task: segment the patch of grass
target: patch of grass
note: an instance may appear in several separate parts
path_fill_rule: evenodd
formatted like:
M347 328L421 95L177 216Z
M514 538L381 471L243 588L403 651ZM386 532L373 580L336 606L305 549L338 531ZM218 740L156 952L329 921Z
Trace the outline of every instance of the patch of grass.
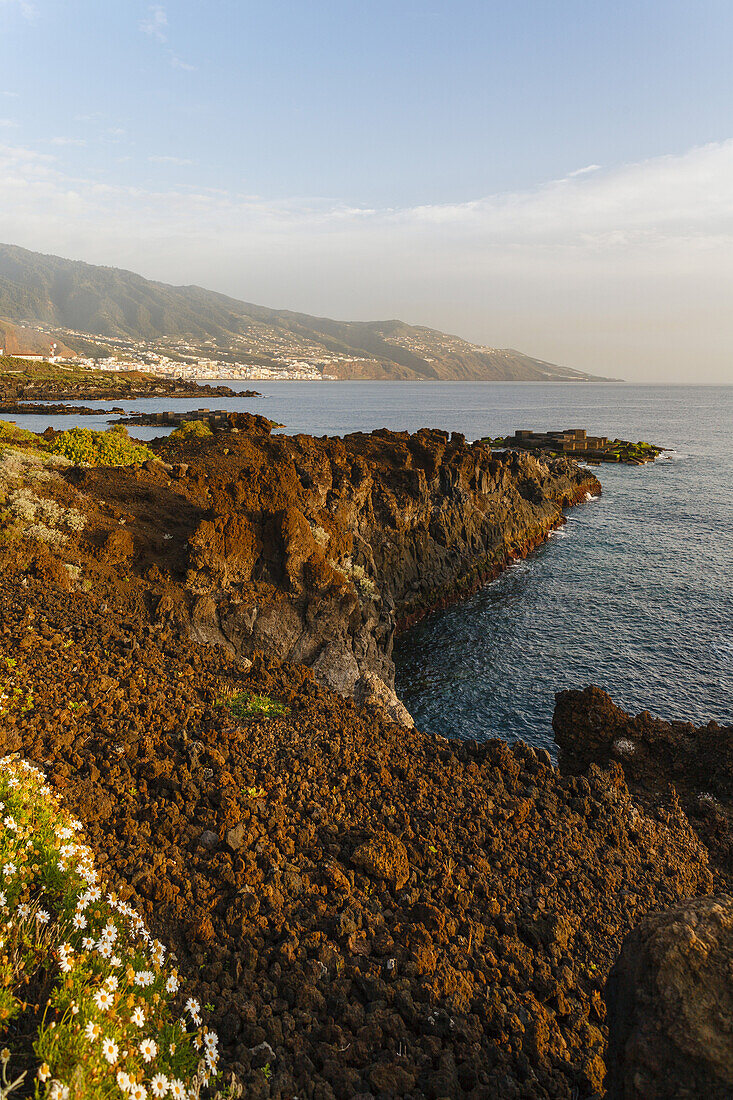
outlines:
M236 717L240 719L271 718L286 716L289 712L289 708L277 700L267 695L244 691L217 700L216 706L225 707Z

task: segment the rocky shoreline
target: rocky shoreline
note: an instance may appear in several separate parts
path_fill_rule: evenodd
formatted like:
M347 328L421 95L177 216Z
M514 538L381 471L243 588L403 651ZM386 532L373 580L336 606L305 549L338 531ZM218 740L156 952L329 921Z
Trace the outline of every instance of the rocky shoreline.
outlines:
M0 459L6 507L20 517L38 513L59 537L29 538L16 524L0 542L0 652L4 692L0 753L16 752L41 765L86 830L108 883L141 910L155 932L172 945L201 1003L211 1005L225 1064L254 1100L392 1100L565 1100L599 1100L607 1086L614 1100L645 1100L630 1090L646 1050L656 1052L656 1100L684 1095L684 1053L668 1057L670 1013L642 1032L646 991L662 972L675 988L668 947L685 967L685 927L725 927L726 901L705 908L704 896L730 889L729 847L724 819L727 763L713 792L716 814L696 814L697 786L733 733L710 726L700 730L624 715L598 690L560 695L555 723L561 768L543 751L498 741L450 743L412 728L392 690L391 642L398 626L478 584L563 522L563 508L601 490L594 476L568 459L492 454L491 447L442 432L356 434L343 439L273 436L263 418L250 417L237 432L214 432L210 439L160 441L142 468L80 468L42 464L26 441ZM724 1097L729 1063L706 1057L702 1040L693 1055L697 1094ZM636 927L646 969L624 968L622 945ZM683 915L645 925L649 913L680 910ZM607 1059L607 997L614 1030ZM687 985L693 999L707 971Z
M544 463L529 455L496 456L488 446L440 431L355 433L342 439L271 435L271 422L259 417L237 414L238 431L215 431L209 439L157 441L161 462L147 462L142 469L78 471L74 486L92 503L96 535L113 539L117 556L144 587L157 619L174 622L201 643L218 644L239 658L252 658L257 651L311 667L320 682L347 696L389 707L394 718L411 721L394 694L393 638L397 629L472 591L544 540L564 520L563 509L602 491L594 474L561 457ZM115 586L118 567L106 568L103 559L95 566L97 587Z

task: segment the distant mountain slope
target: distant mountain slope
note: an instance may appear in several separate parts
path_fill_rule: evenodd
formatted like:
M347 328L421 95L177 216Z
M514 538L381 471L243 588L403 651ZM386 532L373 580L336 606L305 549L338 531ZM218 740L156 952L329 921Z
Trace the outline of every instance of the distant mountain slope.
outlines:
M375 322L343 322L248 304L196 286L173 286L148 280L131 272L40 254L10 245L0 245L0 317L21 326L40 325L59 333L66 344L76 346L68 330L104 338L120 338L153 343L186 340L194 351L265 362L277 362L284 353L316 360L320 354L328 358L328 371L341 377L450 380L587 381L599 378L529 357L518 351L483 348L428 328L411 326L399 321Z

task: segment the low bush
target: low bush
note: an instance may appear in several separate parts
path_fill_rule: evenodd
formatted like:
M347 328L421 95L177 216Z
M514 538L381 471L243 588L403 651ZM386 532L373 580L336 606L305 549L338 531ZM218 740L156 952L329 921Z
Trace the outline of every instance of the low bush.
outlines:
M198 420L192 420L190 421L182 421L180 425L171 432L169 438L176 440L188 440L209 438L214 435L209 425L206 421Z
M49 444L50 451L64 456L76 466L129 466L140 465L147 460L155 457L152 451L143 444L131 438L123 431L118 430L101 431L83 428L73 428L60 433Z
M21 428L10 422L0 420L0 443L16 443L20 442L35 443L39 441L38 436L32 432Z
M21 1088L27 1096L29 1083L12 1065L30 1052L22 1049L24 1002L39 999L43 1017L31 1044L38 1066L35 1076L35 1096L41 1100L111 1100L114 1096L137 1100L165 1096L178 1100L195 1096L217 1076L218 1036L202 1025L199 1004L191 997L180 1014L181 982L175 968L166 963L166 947L151 937L135 909L101 886L91 850L80 841L81 823L71 820L57 802L41 771L17 757L0 758L0 1029L8 1048L2 1069L5 1080L0 1096Z

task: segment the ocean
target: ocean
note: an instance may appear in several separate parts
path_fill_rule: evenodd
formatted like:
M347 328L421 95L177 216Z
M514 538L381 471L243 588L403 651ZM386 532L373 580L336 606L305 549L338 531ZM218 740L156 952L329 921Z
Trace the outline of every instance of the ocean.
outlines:
M266 399L214 398L168 402L177 409L208 406L256 412L283 423L286 431L333 436L357 430L439 428L463 432L468 439L501 435L517 429L585 428L592 433L656 443L670 449L661 460L643 467L604 465L598 469L604 495L568 511L568 521L545 545L464 602L430 616L397 640L397 690L420 727L446 736L518 739L553 750L551 726L555 691L594 683L605 688L623 709L696 722L733 723L733 387L610 384L430 383L260 383L254 383ZM106 425L106 417L16 417L28 428ZM121 404L132 411L160 410L165 402L139 401ZM146 439L161 434L160 428L134 428L134 434Z

